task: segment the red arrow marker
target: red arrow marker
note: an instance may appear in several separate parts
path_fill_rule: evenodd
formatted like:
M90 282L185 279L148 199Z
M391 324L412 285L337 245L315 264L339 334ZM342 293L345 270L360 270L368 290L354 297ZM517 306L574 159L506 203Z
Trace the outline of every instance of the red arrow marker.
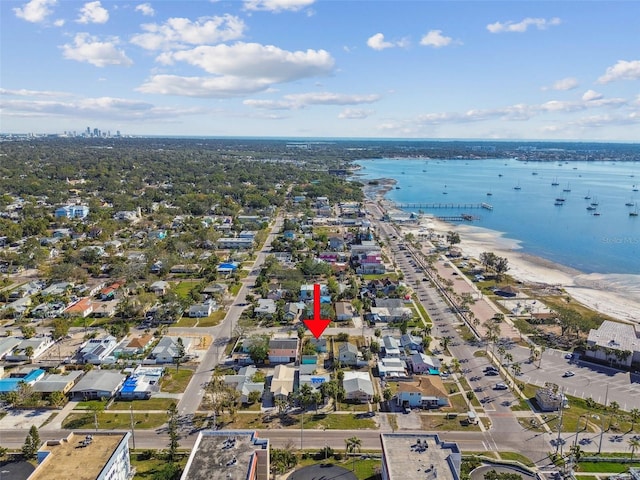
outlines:
M321 303L320 294L320 284L314 284L314 295L313 299L314 307L314 314L312 319L304 319L303 322L311 332L317 340L320 337L331 321L330 319L321 319L320 307Z

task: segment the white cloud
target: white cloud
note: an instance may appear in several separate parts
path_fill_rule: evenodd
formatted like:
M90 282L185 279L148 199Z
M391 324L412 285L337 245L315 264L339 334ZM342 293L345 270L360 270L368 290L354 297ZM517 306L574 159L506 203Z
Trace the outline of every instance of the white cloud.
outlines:
M270 83L261 79L250 79L231 76L215 77L185 77L173 75L155 75L135 90L144 93L182 96L191 97L218 98L226 98L254 93L263 91L269 87Z
M243 21L238 17L229 15L210 17L201 17L195 21L185 18L170 18L163 24L145 24L141 26L145 32L133 36L131 42L147 50L165 50L173 48L183 48L189 45L198 45L215 43L238 39L242 37L246 27Z
M588 90L583 94L582 99L583 101L587 102L600 99L603 98L603 94L593 91L595 90Z
M151 5L150 3L142 3L144 4L140 4L135 7L135 11L141 12L144 16L153 16L155 15L155 11Z
M629 61L619 60L615 65L608 67L605 74L598 79L598 83L603 84L619 80L636 80L640 79L640 60Z
M364 119L374 114L376 112L372 110L355 109L347 108L342 111L338 116L338 118L343 119Z
M11 96L39 97L54 97L67 96L71 94L61 92L53 91L44 91L24 89L10 89L0 88L0 95Z
M54 26L59 27L60 27L64 26L65 22L65 20L63 19L58 19L53 22Z
M577 88L578 84L578 80L573 77L567 77L556 81L552 86L548 87L546 86L541 88L543 91L550 90L562 91L566 91L571 90Z
M98 0L91 2L85 3L84 6L80 9L80 13L78 18L77 18L76 22L83 24L94 23L103 24L107 22L109 18L109 14L107 10L101 6L101 2Z
M259 11L269 11L273 12L288 11L298 11L307 7L313 4L316 0L248 0L244 2L244 7L246 10Z
M100 41L97 37L91 36L87 33L78 33L74 38L73 44L66 44L61 47L65 58L82 62L86 62L98 67L103 67L107 65L115 65L128 66L133 64L132 60L128 58L123 50L117 48L119 41L117 37L113 38L108 41Z
M245 105L260 109L277 110L292 110L301 109L311 105L355 105L360 104L373 103L379 100L380 96L375 94L365 95L356 95L340 94L328 92L312 92L310 93L285 95L281 100L262 100L248 99L243 102Z
M544 30L551 26L558 26L561 22L560 18L555 17L548 20L543 18L534 18L528 17L518 22L508 21L504 23L500 22L496 22L492 24L488 24L486 27L488 31L492 33L515 32L521 33L526 32L529 26L534 26L539 30Z
M57 4L57 0L31 0L20 8L18 7L14 8L13 10L17 17L32 23L40 23L46 20L48 16L53 12L49 7L55 6Z
M435 48L439 48L447 46L451 44L453 40L453 38L442 35L442 30L430 30L427 34L423 36L420 42L420 45L433 47Z
M160 55L157 60L164 64L172 64L178 60L200 68L209 73L218 75L258 80L266 84L288 82L304 78L328 75L333 70L334 60L329 53L323 50L287 51L271 45L238 42L232 45L200 46L192 49L165 53Z
M204 108L186 108L158 107L146 102L112 97L89 98L75 99L70 101L52 100L2 100L0 105L5 115L30 117L39 116L49 116L68 117L73 119L84 118L116 119L124 121L138 121L148 119L160 120L173 119L179 116L206 113Z
M367 41L367 45L371 48L375 50L381 50L394 47L395 46L393 43L385 41L383 33L377 33L369 38Z

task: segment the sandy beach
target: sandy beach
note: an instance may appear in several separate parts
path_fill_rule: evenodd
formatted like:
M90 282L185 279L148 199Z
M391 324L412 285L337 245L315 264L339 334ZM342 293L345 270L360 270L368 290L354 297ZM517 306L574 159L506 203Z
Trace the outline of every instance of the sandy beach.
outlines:
M482 252L492 252L499 256L508 258L509 263L509 275L522 282L548 285L562 288L575 300L601 313L626 322L640 323L640 275L618 274L589 274L522 252L518 241L506 238L499 232L468 224L450 224L429 216L424 216L417 225L403 225L401 230L416 235L429 229L438 234L443 235L452 230L459 233L461 240L459 246L463 254L477 259ZM384 189L380 189L374 194L388 212L404 213L395 208L393 203L382 197ZM394 188L387 183L384 187Z

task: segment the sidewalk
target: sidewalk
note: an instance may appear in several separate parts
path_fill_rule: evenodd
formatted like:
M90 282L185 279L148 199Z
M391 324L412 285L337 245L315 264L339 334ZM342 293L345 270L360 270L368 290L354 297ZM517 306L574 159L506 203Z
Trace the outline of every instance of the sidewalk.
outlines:
M49 430L58 430L62 429L62 423L66 418L77 406L79 402L75 401L69 401L57 414L53 420L40 428L44 431Z

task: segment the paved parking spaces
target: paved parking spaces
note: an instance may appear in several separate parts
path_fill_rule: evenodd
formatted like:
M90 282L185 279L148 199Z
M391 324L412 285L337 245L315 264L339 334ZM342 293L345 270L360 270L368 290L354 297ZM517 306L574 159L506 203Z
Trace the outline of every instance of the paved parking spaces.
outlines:
M40 428L45 421L55 412L48 409L24 410L12 409L7 412L7 415L0 420L0 430L11 429L23 429L28 430L33 425Z

